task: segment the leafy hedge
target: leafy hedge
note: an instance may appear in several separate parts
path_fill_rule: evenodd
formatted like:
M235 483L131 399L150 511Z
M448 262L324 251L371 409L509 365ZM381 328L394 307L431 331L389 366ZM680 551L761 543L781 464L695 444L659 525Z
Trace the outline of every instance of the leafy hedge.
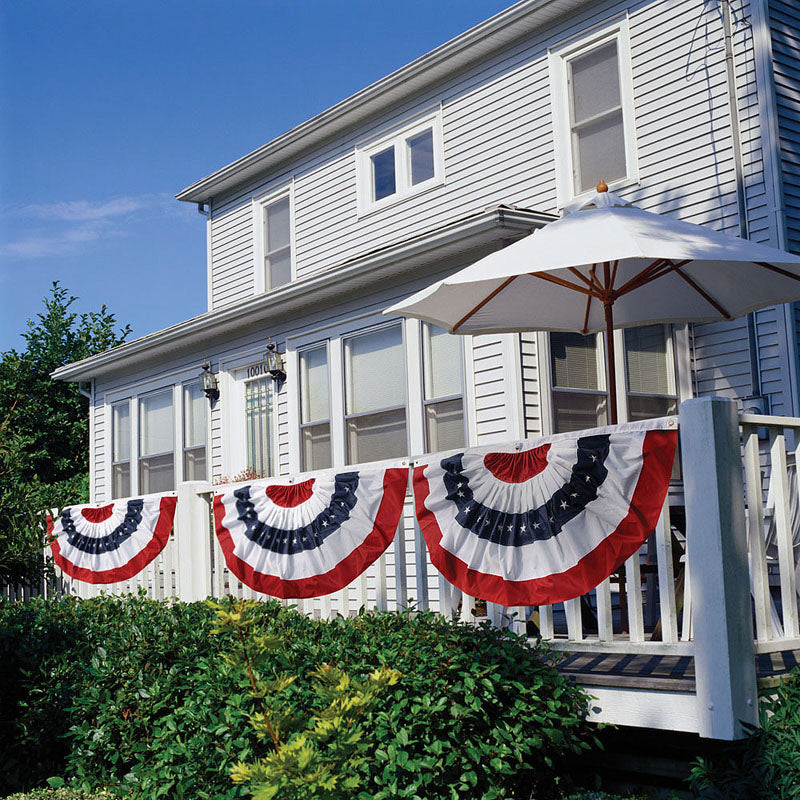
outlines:
M240 677L221 657L232 645L226 636L210 636L214 613L202 604L169 605L141 598L44 601L0 606L0 792L40 785L51 775L64 775L74 787L92 790L105 786L131 797L233 799L245 794L228 776L231 765L264 752L246 721L253 704ZM274 669L299 675L292 700L306 713L318 702L309 676L315 666L331 662L357 677L384 664L402 672L401 681L380 696L366 725L372 754L363 798L506 798L555 797L569 760L588 747L592 737L582 718L585 696L554 671L543 654L519 639L486 627L480 629L449 623L432 614L365 614L348 620L316 621L272 602L259 604L260 626L285 644L274 656Z

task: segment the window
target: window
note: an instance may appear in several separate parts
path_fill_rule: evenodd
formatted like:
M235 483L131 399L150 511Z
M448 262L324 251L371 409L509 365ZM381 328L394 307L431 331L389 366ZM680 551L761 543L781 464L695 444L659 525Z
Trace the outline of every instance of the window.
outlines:
M183 385L183 480L207 480L206 455L206 410L208 402L198 382Z
M174 438L173 391L172 387L139 397L139 490L141 494L169 491L175 489L174 468Z
M554 115L555 152L558 177L559 205L564 205L573 197L593 190L601 178L609 184L636 177L635 138L633 116L633 95L627 25L623 22L598 34L591 39L552 53L550 62Z
M256 198L253 202L254 254L256 267L255 284L256 293L273 290L290 283L293 279L293 230L292 189L289 187L265 197Z
M441 123L441 117L438 112L400 131L371 144L357 148L358 194L359 213L364 213L412 195L441 183L444 177Z
M130 400L123 400L112 405L112 440L111 444L112 454L112 499L129 497L131 493L130 453L131 447Z
M327 344L299 352L300 370L300 394L301 412L300 416L301 456L301 469L306 470L326 469L332 465Z
M628 329L624 330L628 395L628 414L631 421L669 415L677 413L677 395L670 326L657 324Z
M574 431L608 424L604 363L599 334L583 335L576 333L550 333L553 420L555 433Z
M268 477L277 474L276 422L275 392L273 379L269 377L250 381L245 385L245 427L247 468L259 477Z
M402 325L394 325L344 339L345 373L345 417L347 452L347 462L351 464L400 457L407 454L406 403L406 373Z
M463 354L461 337L449 334L439 326L424 324L422 328L423 340L424 404L426 447L428 453L463 447L466 441L463 396Z

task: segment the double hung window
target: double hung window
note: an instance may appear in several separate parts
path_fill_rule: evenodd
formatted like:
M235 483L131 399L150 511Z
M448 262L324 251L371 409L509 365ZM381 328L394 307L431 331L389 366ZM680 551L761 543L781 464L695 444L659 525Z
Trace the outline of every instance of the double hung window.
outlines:
M555 152L558 176L560 203L565 204L570 198L593 190L601 179L609 183L636 178L635 139L633 117L633 96L627 26L623 22L592 37L551 54L551 79L554 101Z
M245 384L245 420L247 469L256 477L267 477L277 474L277 457L276 402L274 382L270 376L249 381Z
M677 395L670 326L658 324L625 329L625 347L627 380L628 416L631 421L673 414L677 413Z
M131 495L131 435L130 400L127 399L116 403L111 406L112 423L112 461L111 465L112 477L112 498L123 498Z
M359 213L364 213L442 183L444 175L441 127L441 118L438 112L376 142L357 148L358 194Z
M406 371L402 325L396 324L344 339L345 375L345 417L347 462L351 464L399 457L407 454L406 391Z
M604 364L599 334L582 335L578 333L556 332L550 334L553 421L555 433L580 430L608 424Z
M144 494L174 490L175 486L174 455L174 430L173 391L171 387L139 397L139 492Z
M461 337L449 334L439 326L424 324L422 328L423 341L424 404L426 447L427 453L463 447L466 441L463 390L463 354Z
M327 344L299 352L300 374L300 403L301 469L306 470L324 469L332 466L329 385Z
M207 480L206 453L206 429L207 425L206 412L208 402L198 382L183 385L183 480Z
M274 290L291 282L293 275L293 259L291 193L286 191L281 194L258 202L255 206L256 217L259 224L256 229L256 259L260 265L256 287L265 291Z

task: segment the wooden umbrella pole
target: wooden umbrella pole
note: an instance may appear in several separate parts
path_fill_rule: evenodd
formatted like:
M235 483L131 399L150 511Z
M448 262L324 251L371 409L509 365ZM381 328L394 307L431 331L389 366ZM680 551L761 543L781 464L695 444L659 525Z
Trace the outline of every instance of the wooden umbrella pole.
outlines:
M609 382L608 390L609 400L610 424L616 425L618 421L617 408L616 383L616 371L614 341L613 314L613 301L605 300L604 305L606 328L608 374Z

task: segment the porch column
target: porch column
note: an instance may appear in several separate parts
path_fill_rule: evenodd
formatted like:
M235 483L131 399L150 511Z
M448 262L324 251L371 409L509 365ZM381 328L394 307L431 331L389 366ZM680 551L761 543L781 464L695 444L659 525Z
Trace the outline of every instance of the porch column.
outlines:
M174 528L177 557L176 567L179 599L185 602L191 602L203 600L211 594L211 573L210 552L211 544L210 513L209 502L204 493L210 492L211 488L209 483L202 481L190 481L179 484L177 491L177 503Z
M715 397L688 399L680 405L679 418L687 525L687 555L690 566L697 704L700 736L728 740L744 738L748 735L742 724L758 725L754 640L749 583L742 462L736 401Z

